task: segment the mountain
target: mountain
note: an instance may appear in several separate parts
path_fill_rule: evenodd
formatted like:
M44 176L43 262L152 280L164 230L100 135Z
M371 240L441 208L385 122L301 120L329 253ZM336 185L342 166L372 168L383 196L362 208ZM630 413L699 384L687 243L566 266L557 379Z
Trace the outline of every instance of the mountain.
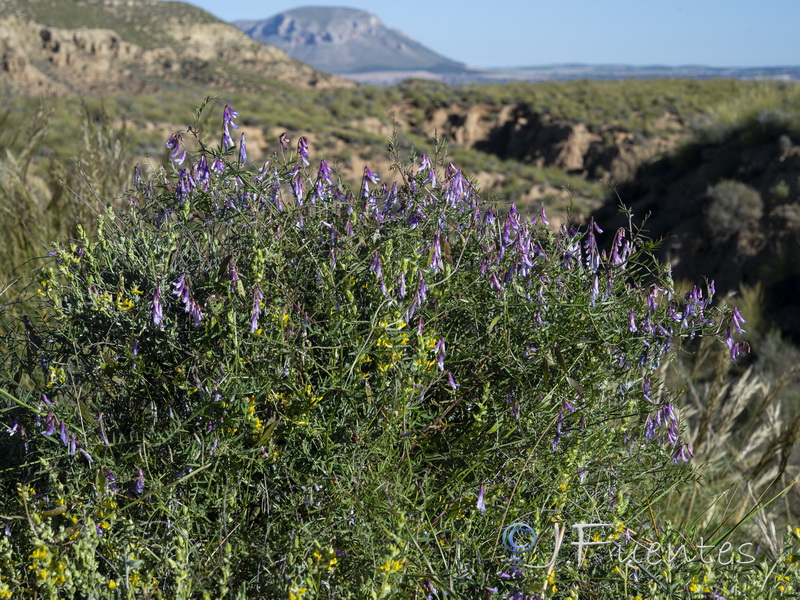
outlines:
M348 81L321 73L291 58L282 50L253 41L236 28L193 6L180 2L164 2L149 0L4 0L0 21L0 92L34 95L98 94L136 93L194 84L213 89L259 90L276 80L302 87L352 86Z
M278 14L268 19L257 21L238 21L234 24L255 40L282 48L291 56L325 72L346 75L388 71L393 72L461 73L465 70L465 65L442 56L419 43L397 30L387 28L377 16L365 11L340 7L303 7Z

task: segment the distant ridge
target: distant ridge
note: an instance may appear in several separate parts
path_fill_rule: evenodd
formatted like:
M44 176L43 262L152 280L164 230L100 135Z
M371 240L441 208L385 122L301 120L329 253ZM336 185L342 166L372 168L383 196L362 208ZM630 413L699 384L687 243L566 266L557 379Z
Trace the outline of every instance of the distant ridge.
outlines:
M310 6L291 10L263 20L249 21L238 21L234 24L255 40L281 48L294 58L325 72L339 75L389 71L413 72L417 71L445 74L459 74L466 70L464 64L440 55L397 30L388 28L374 14L356 9L340 7L318 7Z

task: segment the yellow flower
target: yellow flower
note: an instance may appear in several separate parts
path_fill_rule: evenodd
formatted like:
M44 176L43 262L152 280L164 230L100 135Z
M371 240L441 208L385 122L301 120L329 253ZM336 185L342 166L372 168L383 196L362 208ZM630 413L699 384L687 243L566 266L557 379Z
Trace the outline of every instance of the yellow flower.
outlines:
M116 584L115 580L111 579L110 581L109 579L108 585L109 589L113 590L117 588L117 584Z
M404 564L399 561L393 559L389 559L383 565L379 567L379 570L383 570L388 573L392 573L401 570Z

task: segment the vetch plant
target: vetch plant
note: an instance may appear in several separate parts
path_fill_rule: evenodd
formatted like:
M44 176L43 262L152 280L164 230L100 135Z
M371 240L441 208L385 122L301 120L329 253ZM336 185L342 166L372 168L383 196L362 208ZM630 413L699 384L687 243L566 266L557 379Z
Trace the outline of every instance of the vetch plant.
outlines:
M630 578L609 558L572 563L565 556L549 571L528 569L500 543L503 530L519 521L540 532L557 524L600 522L646 537L647 504L679 486L692 453L681 432L679 398L664 386L659 375L683 341L709 335L723 341L732 318L735 330L742 318L714 308L712 283L677 298L668 271L652 257L653 244L630 228L614 232L609 249L601 250L599 226L550 228L543 211L534 218L485 206L470 179L443 156L423 157L421 165L396 163L400 182L391 185L367 167L356 194L323 162L312 164L307 140L301 138L294 154L282 137L279 152L258 168L247 163L243 136L234 141L237 113L224 107L222 143L215 147L195 126L183 137L171 136L172 172L137 177L127 212L105 211L94 238L85 235L57 247L39 276L37 343L18 321L3 321L3 486L32 485L19 501L5 500L1 512L11 533L2 550L3 585L27 594L156 596L375 597L543 597L589 585L610 595L626 590L653 597L665 585L662 576ZM38 543L49 548L50 564L92 580L91 587L38 575L23 565ZM44 530L36 518L61 499L69 508ZM694 570L671 573L672 586L688 586Z

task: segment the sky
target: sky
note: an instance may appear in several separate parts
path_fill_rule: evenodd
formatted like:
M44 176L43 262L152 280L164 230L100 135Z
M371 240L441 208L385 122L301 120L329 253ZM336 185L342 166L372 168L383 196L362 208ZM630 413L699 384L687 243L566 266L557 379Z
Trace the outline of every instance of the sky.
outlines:
M244 0L189 0L224 21L265 19L284 11L303 6L345 6L365 10L377 15L387 27L397 29L440 54L474 67L511 67L575 62L595 64L740 66L800 66L800 0L463 0L446 2L442 0L404 0L382 1L352 0L295 2Z

